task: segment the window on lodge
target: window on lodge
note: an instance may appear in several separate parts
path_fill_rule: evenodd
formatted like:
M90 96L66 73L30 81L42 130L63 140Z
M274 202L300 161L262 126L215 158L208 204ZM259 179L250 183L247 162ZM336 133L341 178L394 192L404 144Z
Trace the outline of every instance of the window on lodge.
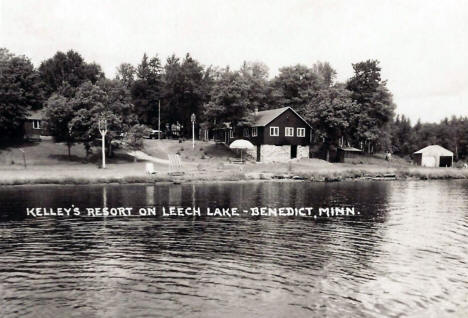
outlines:
M232 138L234 138L234 131L232 128L229 133L229 137Z
M300 137L305 137L305 128L297 128L297 136Z
M245 137L249 137L249 129L248 128L244 128L243 131L243 136Z
M270 127L270 136L279 136L279 127Z
M285 127L285 136L294 136L294 128L290 127Z
M34 120L33 119L32 124L33 129L40 129L40 120Z
M252 130L252 137L256 137L258 133L257 131L257 127L253 127Z

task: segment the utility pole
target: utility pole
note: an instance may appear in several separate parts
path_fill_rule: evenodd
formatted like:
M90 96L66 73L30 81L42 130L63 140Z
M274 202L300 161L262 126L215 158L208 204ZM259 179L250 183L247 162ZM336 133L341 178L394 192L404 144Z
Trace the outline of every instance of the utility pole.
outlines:
M107 132L107 120L104 118L103 118L99 120L99 130L101 134L102 138L102 168L106 168L105 155L105 136Z
M194 126L196 118L195 114L193 112L191 116L192 128L192 146L194 150Z
M158 100L158 140L162 139L161 138L161 134L160 119L160 100Z

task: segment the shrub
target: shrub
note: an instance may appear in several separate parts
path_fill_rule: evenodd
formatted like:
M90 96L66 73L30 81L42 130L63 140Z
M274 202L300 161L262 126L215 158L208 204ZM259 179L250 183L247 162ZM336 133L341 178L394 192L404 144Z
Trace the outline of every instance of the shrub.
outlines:
M144 145L143 144L143 137L147 135L148 135L148 127L147 127L143 125L138 125L138 124L131 127L128 133L125 137L124 143L128 149L133 150L139 150L143 149Z

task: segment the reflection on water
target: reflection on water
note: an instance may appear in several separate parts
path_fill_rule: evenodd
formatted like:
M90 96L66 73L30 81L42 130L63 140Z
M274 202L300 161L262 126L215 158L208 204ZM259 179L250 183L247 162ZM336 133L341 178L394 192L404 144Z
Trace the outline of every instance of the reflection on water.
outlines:
M463 306L468 303L468 182L348 182L332 184L298 183L219 183L211 185L151 185L56 187L0 187L0 317L149 317L308 317L312 316L353 317L447 316L463 313ZM25 207L68 207L73 204L80 207L116 206L192 206L211 207L298 206L355 206L361 215L353 217L318 220L299 218L250 217L226 218L139 218L25 218Z

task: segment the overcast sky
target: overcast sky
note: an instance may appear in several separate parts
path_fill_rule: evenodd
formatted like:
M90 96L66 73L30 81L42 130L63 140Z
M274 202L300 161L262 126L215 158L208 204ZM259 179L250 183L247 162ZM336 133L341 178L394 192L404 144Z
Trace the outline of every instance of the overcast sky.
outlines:
M317 61L328 61L337 70L339 81L352 77L352 63L368 59L378 59L381 63L383 79L387 80L397 106L397 112L409 116L414 123L419 117L423 122L438 121L446 116L459 115L468 116L468 1L433 1L335 0L233 1L188 1L98 0L94 1L24 0L0 0L0 47L5 47L15 54L25 54L37 66L45 59L50 58L58 51L76 50L89 62L93 61L100 64L108 77L114 77L116 67L124 61L137 65L145 51L150 56L157 54L164 59L173 53L183 57L187 51L204 65L230 66L237 69L245 61L262 61L270 67L270 76L276 75L279 67L302 63L310 66Z

